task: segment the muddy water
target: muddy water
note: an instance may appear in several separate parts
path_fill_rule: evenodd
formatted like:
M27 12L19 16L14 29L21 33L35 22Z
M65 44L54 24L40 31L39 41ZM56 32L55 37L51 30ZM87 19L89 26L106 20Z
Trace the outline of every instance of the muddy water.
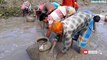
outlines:
M36 39L37 38L41 36L42 36L42 34L37 32L40 32L40 28L37 26L39 26L36 22L32 23L28 23L24 20L26 19L22 17L17 18L19 17L14 17L16 18L10 18L6 20L2 19L0 19L0 60L30 60L29 57L26 52L26 48L30 45L34 43Z
M30 60L30 59L26 51L26 48L35 42L36 39L42 35L43 35L41 31L42 30L37 22L33 22L33 23L31 22L29 23L25 21L25 18L21 17L13 17L15 18L11 18L4 20L5 19L0 19L0 60ZM66 54L62 57L57 56L56 58L56 55L53 59L51 58L53 60L106 60L107 58L107 40L106 38L107 34L106 30L107 32L107 23L104 23L103 20L102 21L101 20L99 24L98 22L96 29L97 29L95 33L95 34L92 35L89 41L89 45L88 43L87 48L89 50L96 50L102 53L103 54L99 54L91 55L92 54L87 55L83 55L78 53L78 46L77 48L76 43L75 41L74 47L70 49L67 53L68 54ZM51 55L45 55L49 53L47 52L43 52L45 53L41 53L41 58L42 56L41 60L50 60L49 57Z

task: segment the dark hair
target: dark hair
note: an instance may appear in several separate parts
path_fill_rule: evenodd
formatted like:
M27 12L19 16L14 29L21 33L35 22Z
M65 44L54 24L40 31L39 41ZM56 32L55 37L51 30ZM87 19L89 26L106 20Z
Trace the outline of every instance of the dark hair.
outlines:
M93 18L95 22L99 22L100 20L100 16L97 15L93 17Z
M45 17L49 16L45 13L41 13L40 17L39 15L39 20L42 21L46 18Z
M42 11L36 11L36 15L39 16L40 16L41 12Z

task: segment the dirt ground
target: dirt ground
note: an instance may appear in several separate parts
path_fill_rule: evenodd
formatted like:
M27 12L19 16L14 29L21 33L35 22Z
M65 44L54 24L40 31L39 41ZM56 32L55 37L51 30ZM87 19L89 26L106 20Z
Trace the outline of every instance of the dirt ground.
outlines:
M0 60L31 60L28 55L26 51L26 48L34 43L36 39L44 35L43 31L41 30L43 30L40 26L37 21L35 22L26 22L26 21L25 17L12 17L8 19L0 19ZM106 60L107 58L107 40L106 38L107 34L106 29L107 31L107 23L104 22L104 20L101 20L100 23L99 22L96 26L98 27L96 27L97 29L95 34L93 34L89 40L89 44L87 45L87 49L89 50L93 50L98 51L98 54L93 54L93 55L91 54L87 55L79 54L78 52L78 48L76 44L78 43L74 42L76 43L72 46L74 47L70 49L64 56L61 57L57 56L56 58L56 53L53 55L48 54L48 51L40 53L40 60ZM79 11L86 9L88 9L96 13L100 13L104 15L106 15L107 13L107 8L106 6L107 4L95 4L85 5L81 2L80 1L80 6ZM56 48L60 48L59 46ZM81 0L77 0L79 1ZM59 44L61 44L60 42ZM100 54L101 53L103 54Z

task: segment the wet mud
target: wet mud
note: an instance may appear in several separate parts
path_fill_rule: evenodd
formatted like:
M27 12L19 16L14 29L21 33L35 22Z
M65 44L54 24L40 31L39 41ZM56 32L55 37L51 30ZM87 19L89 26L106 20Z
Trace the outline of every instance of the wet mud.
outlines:
M28 22L30 23L26 22L26 21L25 17L14 17L10 18L5 20L6 19L0 19L0 60L30 60L30 59L26 51L26 48L31 45L36 41L36 39L43 35L41 32L41 29L37 23L38 22Z
M43 31L41 30L44 30L40 28L40 26L37 21L35 22L26 22L25 18L23 17L14 17L4 20L5 19L0 19L0 60L30 60L30 59L26 51L26 48L31 45L34 44L35 40L42 35ZM107 38L106 40L107 32L107 23L103 22L103 20L101 20L100 23L96 24L97 28L96 26L96 31L91 37L89 40L89 44L87 45L87 49L90 50L96 50L102 53L101 55L100 53L96 54L92 55L92 54L87 55L79 54L78 51L79 50L77 44L76 46L76 42L74 43L73 48L69 48L71 49L63 56L62 57L56 56L56 51L53 56L51 53L51 56L48 52L50 51L42 52L40 53L40 57L41 59L39 60L45 60L43 59L48 60L48 59L51 60L102 60L100 59L105 60L107 59ZM56 47L58 48L59 47L60 49L60 46ZM59 45L62 43L58 43Z
M40 37L43 36L44 36L43 30L39 24L41 24L40 21L38 25L38 21L34 22L26 22L26 21L25 17L12 17L8 19L0 19L0 60L31 60L28 55L26 51L27 47L33 44L34 44L35 40ZM74 43L73 48L69 48L71 49L63 56L62 57L56 56L56 50L54 54L54 55L47 53L50 51L42 52L40 54L40 60L106 60L107 58L107 36L106 38L107 34L107 23L104 22L104 20L101 20L96 26L96 32L93 34L92 35L89 40L89 43L88 43L86 48L89 50L92 50L100 52L97 54L87 54L89 55L79 54L78 52L79 48L78 50L77 42ZM107 10L106 9L107 7L101 7L104 6L106 6L106 4L104 4L101 6L98 5L99 4L94 4L94 7L93 4L89 5L90 6L81 5L83 3L80 3L80 6L79 10L81 10L88 9L94 11L96 13L101 13L105 15L106 15ZM60 47L61 43L60 42L59 45L57 48L62 48Z

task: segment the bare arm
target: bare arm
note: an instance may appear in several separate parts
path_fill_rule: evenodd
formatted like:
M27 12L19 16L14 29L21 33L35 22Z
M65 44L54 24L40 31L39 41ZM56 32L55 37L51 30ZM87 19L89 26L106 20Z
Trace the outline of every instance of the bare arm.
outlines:
M49 25L49 28L46 35L49 39L51 32L51 25Z

